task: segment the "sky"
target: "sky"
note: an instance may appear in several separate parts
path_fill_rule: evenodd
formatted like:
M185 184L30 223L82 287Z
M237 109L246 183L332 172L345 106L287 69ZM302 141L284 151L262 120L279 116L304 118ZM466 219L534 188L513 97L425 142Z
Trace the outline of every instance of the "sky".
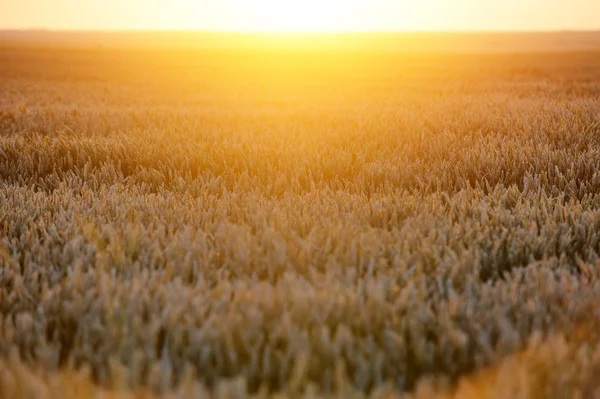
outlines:
M219 31L368 31L475 30L479 31L512 30L600 30L600 0L209 0L0 0L0 29L111 30L196 30Z

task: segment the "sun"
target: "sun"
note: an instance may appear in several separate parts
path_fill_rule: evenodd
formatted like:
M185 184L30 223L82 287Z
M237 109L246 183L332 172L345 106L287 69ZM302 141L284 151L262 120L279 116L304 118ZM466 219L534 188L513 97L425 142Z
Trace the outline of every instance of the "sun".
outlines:
M352 30L358 18L358 0L237 0L239 9L245 13L244 17L250 30L259 31L310 32Z

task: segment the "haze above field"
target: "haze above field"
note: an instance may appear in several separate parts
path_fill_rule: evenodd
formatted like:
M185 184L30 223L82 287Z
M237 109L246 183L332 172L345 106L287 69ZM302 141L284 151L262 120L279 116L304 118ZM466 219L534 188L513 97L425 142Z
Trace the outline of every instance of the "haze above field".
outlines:
M0 31L0 47L9 47L93 49L118 49L139 50L148 49L171 50L258 50L293 51L299 50L335 52L408 53L499 53L600 51L600 32L481 32L477 33L459 32L369 33L276 33L222 33L141 31L50 31L40 30L10 31Z
M193 0L108 0L100 2L89 0L5 0L0 3L0 29L28 29L33 28L79 30L181 30L240 31L334 31L477 30L590 30L600 28L597 17L600 13L600 2L596 0L491 0L483 2L472 0L430 0L426 1L390 0L306 0L302 1L244 0L197 1Z

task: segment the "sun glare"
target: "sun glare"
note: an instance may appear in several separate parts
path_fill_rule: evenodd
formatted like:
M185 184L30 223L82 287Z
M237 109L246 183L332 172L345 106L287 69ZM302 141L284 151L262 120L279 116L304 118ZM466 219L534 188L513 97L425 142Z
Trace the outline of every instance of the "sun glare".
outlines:
M356 24L358 17L358 0L308 0L298 1L266 0L237 0L239 9L244 13L243 17L250 30L261 31L279 31L300 32L323 31L336 31L351 30Z

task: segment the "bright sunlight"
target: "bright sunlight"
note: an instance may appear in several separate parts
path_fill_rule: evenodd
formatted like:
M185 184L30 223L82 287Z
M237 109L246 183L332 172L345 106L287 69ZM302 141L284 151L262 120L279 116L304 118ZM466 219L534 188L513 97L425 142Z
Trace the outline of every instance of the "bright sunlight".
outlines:
M360 16L358 12L358 0L331 0L327 1L319 0L290 1L272 0L237 0L238 6L242 11L247 24L254 26L253 30L266 31L330 31L351 30L356 25Z
M600 12L600 2L596 0L544 0L543 4L538 0L487 0L481 3L470 0L428 0L424 1L406 0L105 0L101 1L87 0L2 0L0 4L0 29L27 29L31 28L101 30L183 30L216 31L288 31L304 32L317 31L342 31L487 30L527 30L598 29L597 16Z

